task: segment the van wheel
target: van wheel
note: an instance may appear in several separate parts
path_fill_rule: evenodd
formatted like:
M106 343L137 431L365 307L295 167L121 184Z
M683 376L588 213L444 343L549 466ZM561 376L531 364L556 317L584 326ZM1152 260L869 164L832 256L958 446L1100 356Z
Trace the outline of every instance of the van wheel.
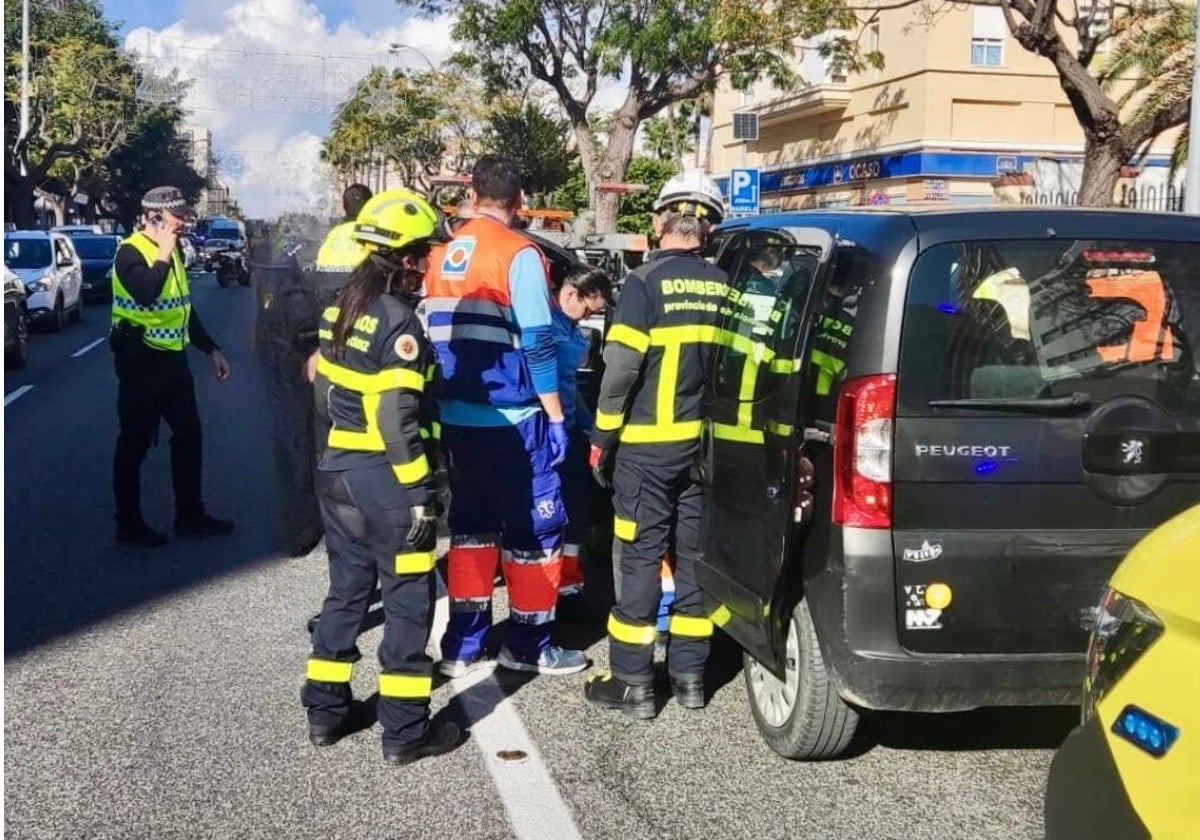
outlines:
M64 304L61 295L56 297L49 324L49 330L54 333L61 332L64 328L66 321L64 309Z
M73 323L77 323L81 321L83 316L83 303L82 293L77 300L76 305L73 307L69 316L69 320Z
M781 681L747 654L743 654L745 683L755 723L769 747L785 758L806 760L835 758L847 749L855 733L859 718L859 712L840 698L823 661L812 620L806 601L801 600L790 621L786 647L785 681Z

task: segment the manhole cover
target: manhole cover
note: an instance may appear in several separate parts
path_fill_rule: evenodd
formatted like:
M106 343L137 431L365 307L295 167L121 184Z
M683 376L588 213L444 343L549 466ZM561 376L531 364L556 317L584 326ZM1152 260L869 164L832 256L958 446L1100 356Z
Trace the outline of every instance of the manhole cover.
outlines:
M523 750L501 750L496 753L497 759L503 762L510 763L519 763L528 760L528 754Z

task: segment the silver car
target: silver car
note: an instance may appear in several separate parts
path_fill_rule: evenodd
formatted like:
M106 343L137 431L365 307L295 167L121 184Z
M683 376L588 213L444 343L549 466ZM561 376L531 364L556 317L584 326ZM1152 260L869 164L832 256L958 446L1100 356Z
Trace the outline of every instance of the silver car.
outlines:
M82 315L83 299L82 295L83 279L82 264L69 237L54 231L12 231L5 234L5 265L20 277L27 290L27 309L32 323L45 326L55 332L60 331L68 320L79 321Z

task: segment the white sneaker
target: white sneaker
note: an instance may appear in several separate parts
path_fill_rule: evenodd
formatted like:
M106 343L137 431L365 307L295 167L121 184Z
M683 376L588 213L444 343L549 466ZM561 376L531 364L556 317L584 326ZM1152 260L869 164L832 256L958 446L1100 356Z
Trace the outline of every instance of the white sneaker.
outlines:
M589 663L583 651L566 649L552 645L543 650L535 661L521 659L512 654L506 646L502 648L499 655L499 666L511 670L550 675L563 675L576 673L585 669Z
M442 659L438 664L438 669L440 673L450 678L458 678L474 672L494 670L497 664L496 660L488 658L485 654L471 661Z

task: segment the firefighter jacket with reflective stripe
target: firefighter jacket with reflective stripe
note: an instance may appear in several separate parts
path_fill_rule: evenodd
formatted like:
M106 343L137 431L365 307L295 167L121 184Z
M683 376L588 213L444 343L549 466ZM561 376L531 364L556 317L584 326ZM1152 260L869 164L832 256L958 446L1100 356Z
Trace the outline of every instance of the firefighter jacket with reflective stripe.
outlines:
M509 269L516 254L533 246L530 240L489 216L470 219L460 226L453 241L434 249L425 279L425 312L431 341L436 350L441 371L441 399L509 408L539 405L538 396L520 345L520 329L513 316Z
M340 311L335 305L324 310L319 331L320 347L315 388L317 410L329 420L328 446L319 464L319 469L340 470L389 464L399 482L409 492L413 505L433 502L434 482L424 440L436 430L436 400L432 379L434 362L431 348L410 301L395 295L382 295L357 320L348 334L344 355L338 356L332 348L333 333Z
M694 441L700 439L705 375L712 349L721 340L722 330L717 326L740 306L740 296L728 285L726 273L690 251L661 251L625 279L606 341L606 369L600 390L593 441L606 446L618 432L622 444L655 444ZM635 378L631 378L631 359L636 363Z
M813 341L812 362L817 368L818 379L815 392L820 396L829 396L835 386L844 378L849 342L852 335L857 315L858 303L858 293L838 298L826 307L826 311L820 316Z
M183 351L189 342L188 327L191 309L190 290L186 269L178 249L176 249L162 289L154 303L147 307L138 304L126 287L114 267L112 282L112 322L129 321L144 328L143 341L156 349ZM132 245L146 260L151 267L157 259L159 245L142 232L137 232L120 243Z

